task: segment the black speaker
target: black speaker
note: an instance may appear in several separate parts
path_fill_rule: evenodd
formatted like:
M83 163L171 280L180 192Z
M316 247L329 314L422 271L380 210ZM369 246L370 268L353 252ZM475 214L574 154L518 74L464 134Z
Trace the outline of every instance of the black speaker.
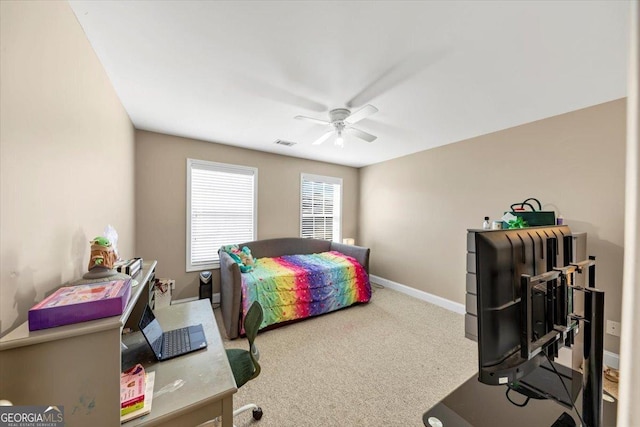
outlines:
M203 299L207 298L212 302L212 273L209 271L204 271L200 273L199 299Z

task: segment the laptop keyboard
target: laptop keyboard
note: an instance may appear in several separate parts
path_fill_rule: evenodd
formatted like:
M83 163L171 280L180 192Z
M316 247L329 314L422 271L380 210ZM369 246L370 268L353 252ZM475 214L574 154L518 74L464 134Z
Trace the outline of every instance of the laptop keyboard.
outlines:
M163 353L165 357L184 353L191 350L190 343L188 328L182 328L180 329L172 330L165 333L163 340Z

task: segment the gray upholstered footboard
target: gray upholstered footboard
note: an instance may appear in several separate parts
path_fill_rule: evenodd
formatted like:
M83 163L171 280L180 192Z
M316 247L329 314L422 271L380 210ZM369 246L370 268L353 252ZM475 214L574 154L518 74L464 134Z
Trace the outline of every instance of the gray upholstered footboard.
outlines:
M362 265L367 273L369 273L369 263L370 249L368 248L358 246L342 244L340 243L332 242L330 247L332 251L337 251L354 258Z
M219 251L220 263L220 284L221 310L226 333L229 339L237 338L239 334L239 324L241 305L241 273L239 267L226 252Z

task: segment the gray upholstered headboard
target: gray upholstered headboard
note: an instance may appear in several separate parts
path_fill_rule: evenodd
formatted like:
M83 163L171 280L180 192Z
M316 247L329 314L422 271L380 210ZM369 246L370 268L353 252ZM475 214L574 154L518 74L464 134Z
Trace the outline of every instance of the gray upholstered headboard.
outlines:
M363 247L332 242L324 240L289 237L290 238L277 238L261 240L243 243L238 245L240 248L247 246L251 251L253 258L274 257L289 255L319 253L334 250L355 258L369 273L369 259L370 249Z
M273 257L277 257L285 255L291 255L317 253L329 251L331 246L331 242L323 240L296 238L291 237L289 238L277 238L261 240L239 244L239 247L247 246L251 251L253 258Z

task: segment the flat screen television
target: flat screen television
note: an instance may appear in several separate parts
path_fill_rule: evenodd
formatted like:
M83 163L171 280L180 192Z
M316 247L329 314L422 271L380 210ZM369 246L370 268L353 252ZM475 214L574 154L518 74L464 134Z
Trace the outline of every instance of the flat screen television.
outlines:
M552 361L558 350L570 336L571 330L567 315L572 311L571 296L566 283L559 283L571 276L560 276L555 268L563 268L573 262L572 237L568 226L543 226L509 230L494 230L476 233L476 267L479 380L488 385L515 384L539 367L550 354ZM546 276L546 280L531 284L523 298L523 277L535 278ZM545 336L544 348L535 343ZM525 337L526 326L529 321L529 336ZM558 330L558 325L567 326L566 331Z
M583 426L602 426L604 307L604 292L595 287L595 256L584 260L573 260L573 237L568 226L543 226L509 230L484 231L475 233L478 339L479 381L488 385L507 385L506 398L518 406L525 406L530 398L551 399L576 410ZM582 359L582 373L569 369L563 375L561 366L553 362L561 346L573 344L579 320L584 327ZM588 287L574 285L576 274L588 273ZM517 403L508 396L512 389L527 397L524 403ZM573 295L576 291L584 295L582 307L574 308ZM574 403L582 390L582 417Z

